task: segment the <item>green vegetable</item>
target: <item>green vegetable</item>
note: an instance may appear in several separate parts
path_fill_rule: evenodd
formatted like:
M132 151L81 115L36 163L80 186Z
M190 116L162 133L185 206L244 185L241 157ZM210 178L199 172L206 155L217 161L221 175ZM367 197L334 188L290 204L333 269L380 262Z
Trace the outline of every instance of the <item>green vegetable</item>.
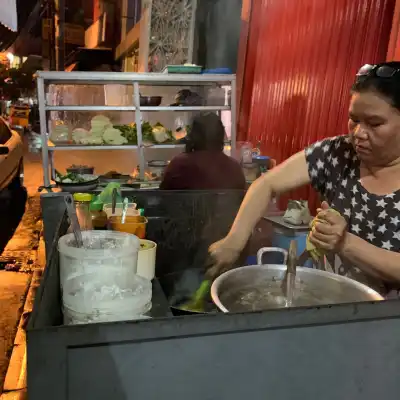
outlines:
M84 179L82 175L74 173L68 173L64 175L60 174L57 170L56 173L56 181L62 183L83 183L88 181Z
M129 145L137 145L137 133L136 124L131 124L129 125L115 125L114 128L119 130L120 131L122 136L127 140Z
M122 133L119 129L113 128L108 128L104 131L103 138L104 142L107 144L115 145L119 145L128 144L128 139L126 139L123 135L122 137Z
M154 143L155 142L153 134L153 128L149 122L143 122L142 125L142 135L143 141L146 141Z
M117 189L117 203L122 202L121 189L120 190L121 185L119 183L113 182L108 184L104 190L102 191L98 197L98 201L103 203L104 204L108 203L112 203L112 197L114 189Z
M167 144L172 144L176 142L175 138L173 137L173 133L171 130L167 130L159 121L153 126L148 122L142 122L142 141L147 142L158 144L154 137L153 130L155 128L164 128L169 138L163 142ZM114 128L119 130L122 136L127 140L129 145L137 145L137 131L136 124L132 124L124 125L114 125Z

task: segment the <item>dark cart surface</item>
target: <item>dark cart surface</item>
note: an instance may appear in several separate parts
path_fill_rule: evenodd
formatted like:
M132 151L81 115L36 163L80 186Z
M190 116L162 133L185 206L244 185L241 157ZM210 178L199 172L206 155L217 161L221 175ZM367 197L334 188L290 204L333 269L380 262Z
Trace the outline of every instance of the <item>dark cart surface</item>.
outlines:
M398 300L375 303L364 303L240 314L220 314L199 316L156 318L151 320L74 326L59 326L61 317L57 263L48 263L27 332L28 348L28 394L30 400L131 399L135 400L180 399L202 400L206 399L253 400L321 399L326 400L348 399L357 400L396 398L400 392L400 340L400 304ZM65 221L60 221L56 230L60 230Z

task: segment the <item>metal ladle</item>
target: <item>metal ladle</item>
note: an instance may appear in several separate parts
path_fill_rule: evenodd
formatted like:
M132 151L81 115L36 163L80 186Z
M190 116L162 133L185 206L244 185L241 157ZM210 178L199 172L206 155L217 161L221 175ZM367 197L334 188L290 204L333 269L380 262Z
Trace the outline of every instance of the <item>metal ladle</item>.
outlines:
M284 279L282 283L282 290L286 299L286 307L291 307L293 302L293 297L295 289L296 272L297 260L297 243L295 240L291 240L289 248L287 262L287 267Z
M83 241L82 234L78 218L76 212L73 199L71 195L67 195L64 199L69 219L70 219L72 230L75 237L76 245L79 249L83 247Z
M117 188L114 188L112 192L112 215L115 215L117 199L117 195L118 193Z

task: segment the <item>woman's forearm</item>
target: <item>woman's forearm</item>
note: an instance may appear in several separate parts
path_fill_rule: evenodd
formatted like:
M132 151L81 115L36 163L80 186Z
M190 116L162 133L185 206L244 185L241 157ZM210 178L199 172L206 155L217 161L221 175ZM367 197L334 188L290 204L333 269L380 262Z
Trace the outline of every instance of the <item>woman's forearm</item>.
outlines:
M355 266L366 272L378 277L383 280L391 282L400 282L400 253L394 252L376 247L355 235L347 233L344 240L340 253L343 257Z
M234 238L235 244L238 248L244 248L254 228L258 222L265 214L272 195L271 186L268 182L265 175L254 182L250 187L242 203L229 235Z
M235 245L239 248L244 248L254 228L258 222L265 214L272 196L283 193L304 185L310 182L306 160L304 151L296 154L280 165L258 179L252 184L245 197L231 230L229 235L233 240Z

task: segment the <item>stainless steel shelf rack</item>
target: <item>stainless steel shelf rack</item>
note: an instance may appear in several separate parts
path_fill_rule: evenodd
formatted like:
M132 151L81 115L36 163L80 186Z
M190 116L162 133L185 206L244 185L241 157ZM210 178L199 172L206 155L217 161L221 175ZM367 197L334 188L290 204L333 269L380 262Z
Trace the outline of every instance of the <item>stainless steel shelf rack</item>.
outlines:
M141 124L142 118L142 112L176 112L199 111L218 111L231 110L231 129L230 142L232 150L236 148L236 75L188 74L133 73L113 72L68 72L40 71L37 75L37 83L41 131L43 171L45 188L51 188L51 178L54 174L53 151L80 150L130 150L138 151L138 155L140 170L140 178L143 179L146 165L145 150L148 146L143 145ZM134 111L137 128L138 146L130 145L62 145L54 144L49 140L48 111L77 111L81 112L112 111ZM218 85L231 87L231 96L230 105L212 106L167 106L149 107L140 106L140 96L139 85L162 86L197 86ZM132 105L127 106L87 105L51 105L46 103L46 85L61 85L92 85L122 84L133 86ZM168 144L153 145L154 148L161 149L182 147L182 145Z

